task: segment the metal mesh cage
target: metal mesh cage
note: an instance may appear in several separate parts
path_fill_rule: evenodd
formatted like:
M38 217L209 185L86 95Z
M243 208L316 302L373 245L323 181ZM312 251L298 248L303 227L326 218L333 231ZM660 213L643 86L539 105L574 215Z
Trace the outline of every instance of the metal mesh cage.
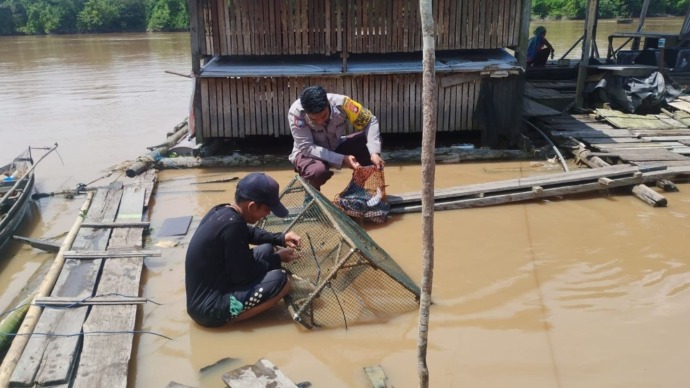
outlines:
M417 308L420 294L419 288L388 254L372 240L364 230L330 201L300 177L296 176L281 193L281 201L291 212L286 218L279 218L271 214L257 225L271 232L286 232L291 230L302 237L300 259L283 265L285 269L292 273L292 290L285 300L293 318L307 328L347 326L354 323L378 320Z

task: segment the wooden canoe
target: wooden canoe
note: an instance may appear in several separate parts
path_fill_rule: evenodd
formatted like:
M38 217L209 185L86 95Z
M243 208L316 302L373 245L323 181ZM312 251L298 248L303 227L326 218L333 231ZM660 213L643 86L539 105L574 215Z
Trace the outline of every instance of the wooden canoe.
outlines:
M29 205L30 199L34 186L33 161L28 150L17 157L8 164L0 168L0 250L2 250L24 218Z

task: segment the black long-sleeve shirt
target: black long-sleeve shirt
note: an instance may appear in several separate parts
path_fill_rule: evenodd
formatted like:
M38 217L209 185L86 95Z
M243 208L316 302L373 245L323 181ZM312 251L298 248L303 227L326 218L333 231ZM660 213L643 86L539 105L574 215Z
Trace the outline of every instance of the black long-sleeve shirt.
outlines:
M185 265L185 277L188 314L196 321L211 325L216 322L220 324L228 321L229 309L229 292L247 288L260 279L270 270L279 269L281 264L279 254L272 253L266 261L255 260L250 244L257 245L267 243L275 245L285 245L283 233L270 233L262 229L248 225L237 211L227 204L221 204L212 208L201 221L188 246Z

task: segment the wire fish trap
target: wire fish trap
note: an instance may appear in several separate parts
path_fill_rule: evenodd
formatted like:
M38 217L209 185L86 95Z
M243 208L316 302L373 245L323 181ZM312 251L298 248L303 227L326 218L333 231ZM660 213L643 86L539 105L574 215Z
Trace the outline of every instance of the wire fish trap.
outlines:
M289 215L282 219L272 214L258 223L259 227L272 232L283 232L292 231L302 236L300 259L283 265L292 275L292 290L285 299L293 319L309 329L321 327L346 327L350 324L383 320L392 316L418 308L420 289L388 254L353 220L329 200L300 177L296 176L281 193L281 202L289 209Z

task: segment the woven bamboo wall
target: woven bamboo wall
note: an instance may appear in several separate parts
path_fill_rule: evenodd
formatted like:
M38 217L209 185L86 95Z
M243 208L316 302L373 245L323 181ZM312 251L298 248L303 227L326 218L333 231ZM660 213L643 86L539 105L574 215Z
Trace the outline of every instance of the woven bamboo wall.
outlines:
M358 53L418 52L422 50L420 21L418 0L198 0L198 8L190 13L201 31L197 31L192 47L198 47L200 55L268 55ZM437 31L436 50L504 48L519 46L520 17L523 0L433 0Z
M373 112L380 121L382 133L407 133L422 132L422 108L420 103L422 91L422 74L417 74L330 77L220 78L204 78L200 79L201 109L201 122L204 138L213 137L241 138L254 135L291 136L287 120L288 109L305 87L318 84L329 90L351 96ZM477 110L479 104L491 104L493 94L503 95L513 99L518 77L514 76L502 80L478 78L460 84L443 87L439 77L438 98L438 131L484 130L488 119L477 115L502 116L508 110L500 108L492 111L485 109L482 113ZM506 117L504 121L519 120L519 111L517 117ZM492 93L486 93L486 88L490 88ZM484 101L479 95L486 96Z

